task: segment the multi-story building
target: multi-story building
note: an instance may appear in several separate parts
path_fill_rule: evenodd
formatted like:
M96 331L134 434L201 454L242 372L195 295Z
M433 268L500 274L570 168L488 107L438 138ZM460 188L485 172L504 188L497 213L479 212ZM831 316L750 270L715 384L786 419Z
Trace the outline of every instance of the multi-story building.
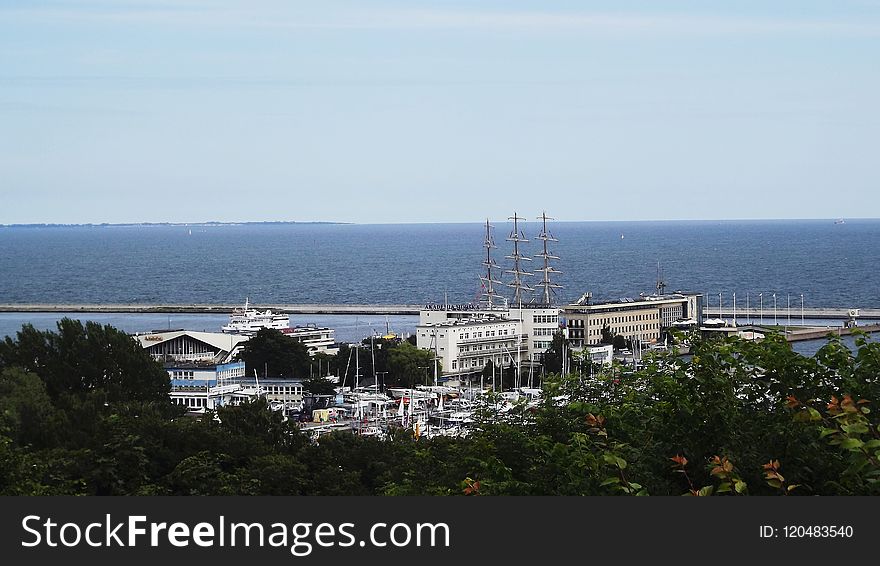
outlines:
M570 344L574 347L592 346L601 343L604 331L646 344L657 343L663 330L690 321L695 325L700 318L701 294L676 294L643 296L638 299L622 299L617 301L592 304L589 294L582 296L580 300L563 308L562 315Z
M482 320L495 317L519 322L523 342L518 347L524 351L521 356L524 361L538 363L543 353L548 349L555 334L561 331L559 315L561 310L557 307L524 305L520 308L495 307L491 309L481 308L475 305L444 305L434 306L428 305L420 314L419 326L450 322L458 322L472 320ZM443 369L449 369L445 364Z
M497 367L513 366L518 367L528 358L527 344L529 338L524 334L522 322L498 315L479 315L472 313L467 317L436 318L436 321L419 323L416 330L416 345L421 348L433 351L441 363L444 376L472 374L481 371L490 360Z
M329 355L333 355L337 354L339 349L335 342L335 330L325 327L319 327L313 324L302 326L296 326L282 329L281 332L285 335L293 338L301 342L308 348L309 354L313 356L317 353L321 353Z

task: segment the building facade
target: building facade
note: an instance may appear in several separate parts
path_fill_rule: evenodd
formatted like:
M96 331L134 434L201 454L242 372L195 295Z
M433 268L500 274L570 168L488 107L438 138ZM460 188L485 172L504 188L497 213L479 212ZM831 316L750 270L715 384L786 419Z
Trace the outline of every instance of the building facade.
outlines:
M603 331L645 344L652 344L659 341L662 330L688 322L695 325L700 318L700 294L677 294L643 296L638 299L623 299L613 302L591 303L589 295L584 295L580 301L566 306L561 311L570 344L576 348L601 344Z
M521 343L513 346L520 348L519 358L528 363L539 363L542 355L549 347L555 334L561 331L560 316L560 309L555 307L525 305L521 308L504 308L498 307L490 309L480 308L473 305L455 305L448 307L440 305L420 311L419 327L434 324L443 324L450 321L459 322L473 320L484 320L488 318L501 318L520 323ZM452 369L444 364L444 370Z
M420 323L416 329L416 346L434 352L441 363L444 377L470 374L479 372L491 361L495 367L519 366L528 358L527 344L529 338L524 334L522 322L497 315L486 315L480 316L472 313L467 317L439 319L435 322Z

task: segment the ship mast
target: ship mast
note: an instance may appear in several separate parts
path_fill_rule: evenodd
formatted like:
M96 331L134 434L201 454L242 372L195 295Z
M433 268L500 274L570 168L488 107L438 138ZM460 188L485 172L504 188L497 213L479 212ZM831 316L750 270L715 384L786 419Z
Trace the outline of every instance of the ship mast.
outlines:
M505 272L513 274L513 280L506 285L514 289L514 303L521 307L523 300L523 292L535 290L523 281L523 277L534 275L530 272L521 270L521 261L531 261L531 257L527 257L520 253L519 248L519 244L528 242L523 232L518 229L518 221L525 219L517 216L515 212L513 217L508 218L513 221L513 229L506 241L513 241L514 249L513 254L505 257L513 260L513 269Z
M663 296L664 290L667 285L663 277L663 273L660 262L658 260L657 269L657 282L656 287L658 296Z
M552 305L555 293L554 289L562 288L562 286L551 282L551 274L559 274L562 273L550 265L550 260L557 260L560 258L552 254L548 247L548 242L555 242L559 241L547 230L547 220L553 220L544 213L537 219L542 221L542 229L537 238L543 242L543 251L534 257L543 258L543 267L538 270L543 273L542 281L537 285L543 289L542 300L542 305Z
M500 267L491 256L491 250L497 248L491 233L492 226L487 218L485 229L486 229L484 246L486 249L486 258L482 265L486 268L486 275L480 277L482 284L482 294L486 299L487 305L490 310L493 306L493 300L495 296L494 284L502 284L502 282L493 278L493 268L498 272L502 271Z

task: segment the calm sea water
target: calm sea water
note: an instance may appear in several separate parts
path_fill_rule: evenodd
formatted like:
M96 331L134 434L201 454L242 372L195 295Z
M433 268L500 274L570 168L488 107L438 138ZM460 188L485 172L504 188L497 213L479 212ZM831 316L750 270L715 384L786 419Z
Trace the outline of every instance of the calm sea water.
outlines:
M484 226L474 224L323 225L269 225L0 228L0 303L239 303L247 296L254 303L357 303L410 304L474 301L479 295ZM669 291L679 289L711 294L710 305L716 306L719 291L727 305L734 291L741 305L746 297L776 293L781 307L790 295L793 309L803 293L805 306L880 308L877 268L880 263L880 220L848 220L844 225L828 220L801 221L606 222L553 223L548 227L559 240L550 246L558 257L559 302L568 302L591 290L596 299L611 299L653 292L660 262ZM494 259L506 269L510 269L509 223L496 223ZM539 253L537 221L520 225L530 241L523 252ZM199 329L220 324L191 321ZM15 324L38 315L15 315ZM159 315L156 326L167 327L167 317ZM319 322L305 315L295 322ZM384 317L372 322L384 328Z

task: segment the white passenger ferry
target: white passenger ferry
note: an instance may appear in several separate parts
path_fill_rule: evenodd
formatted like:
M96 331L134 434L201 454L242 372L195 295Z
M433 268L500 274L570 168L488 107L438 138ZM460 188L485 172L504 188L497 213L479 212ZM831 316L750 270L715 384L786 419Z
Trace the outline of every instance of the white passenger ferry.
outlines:
M221 327L222 332L235 334L252 335L257 333L260 329L265 328L276 329L282 331L290 327L289 315L281 313L274 313L270 310L260 311L250 308L247 298L243 309L236 308L230 316L228 324Z

